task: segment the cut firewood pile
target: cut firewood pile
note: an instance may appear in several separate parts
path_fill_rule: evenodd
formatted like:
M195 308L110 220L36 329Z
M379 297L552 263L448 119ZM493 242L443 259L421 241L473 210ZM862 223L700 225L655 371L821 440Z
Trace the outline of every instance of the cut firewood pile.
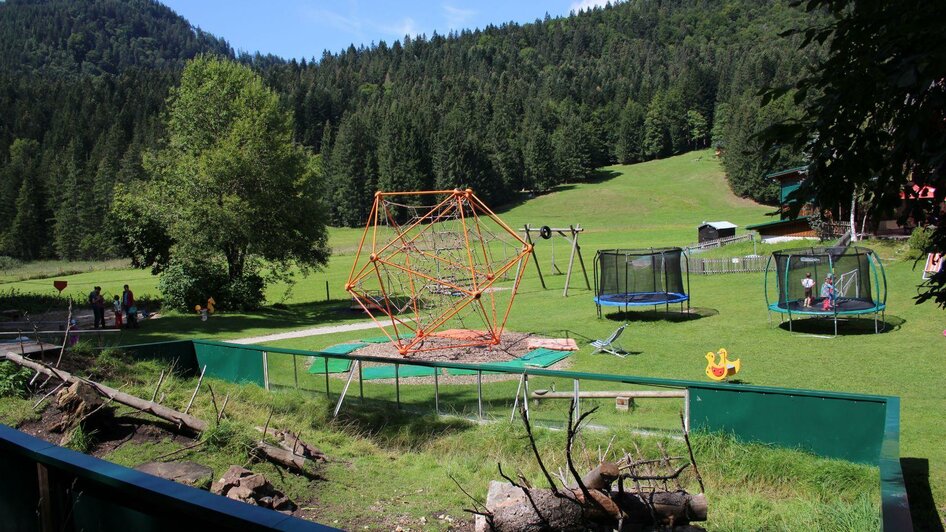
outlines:
M534 456L545 478L546 488L535 485L518 472L513 479L498 463L498 473L506 482L490 481L485 505L474 499L474 508L466 510L476 515L475 527L477 531L546 531L553 530L574 531L703 530L690 524L707 520L708 507L697 465L685 429L684 437L689 454L687 458L670 456L658 443L659 457L646 457L635 443L633 452L623 450L616 459L608 459L618 454L611 444L602 452L599 448L595 466L581 474L573 452L583 424L595 410L587 411L574 420L574 406L569 412L565 449L566 467L553 474L549 472L536 445L529 419L523 409L521 415ZM700 494L691 494L684 489L681 476L689 472L694 476L700 487Z

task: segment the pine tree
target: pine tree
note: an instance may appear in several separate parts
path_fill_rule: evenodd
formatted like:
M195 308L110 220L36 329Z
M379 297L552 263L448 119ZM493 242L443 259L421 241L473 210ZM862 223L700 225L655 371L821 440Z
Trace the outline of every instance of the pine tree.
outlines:
M2 240L2 253L24 260L35 260L43 257L47 248L47 236L45 232L44 194L37 176L31 172L24 175L15 202L16 214Z

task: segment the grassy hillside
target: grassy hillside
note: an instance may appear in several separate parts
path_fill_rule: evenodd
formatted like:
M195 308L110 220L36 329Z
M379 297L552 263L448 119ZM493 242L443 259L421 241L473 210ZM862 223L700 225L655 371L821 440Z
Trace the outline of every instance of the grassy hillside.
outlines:
M841 324L841 337L826 337L830 324L813 321L801 322L794 333L779 325L779 317L766 315L762 273L691 277L692 303L702 318L679 322L640 312L597 320L591 294L574 278L570 298L561 298L564 276L547 276L549 290L542 290L531 264L508 324L511 329L559 336L565 334L580 339L605 337L625 319L631 323L623 345L639 354L623 360L596 354L586 346L571 360L575 370L703 380L704 353L724 347L743 362L742 381L755 384L900 396L902 400L901 453L914 464L928 463L934 502L946 500L946 425L940 415L946 392L941 382L946 366L942 356L945 313L932 305L913 304L920 275L898 245L870 242L885 260L889 285L887 331L874 335L872 321L856 320ZM606 168L607 177L596 183L571 186L507 209L502 215L511 226L580 224L589 230L581 238L589 275L595 249L686 244L696 239L696 226L704 220L726 219L741 226L761 220L772 209L733 197L725 184L718 164L706 151L632 166ZM231 338L352 320L360 317L337 309L346 305L341 292L359 231L332 230L332 246L338 251L325 271L299 281L287 298L283 286L270 289L271 300L284 300L286 307L252 314L222 314L205 323L192 316L173 315L146 324L135 334L122 333L122 343L189 337ZM108 288L132 278L141 294L153 290L153 280L142 279L143 271L91 272L70 277L69 293L85 296L87 284L101 281ZM621 426L636 427L663 419L673 423L678 405L645 403L637 413L619 418ZM772 515L757 522L746 519L755 510L726 508L727 521L714 524L724 529L791 527ZM367 335L347 333L283 341L278 346L315 349ZM52 291L51 281L34 281L0 285L28 291ZM489 396L512 397L516 382L487 385ZM551 241L541 241L537 248L543 267L550 263ZM566 256L564 239L555 239L556 260L562 265ZM475 395L470 389L450 389L457 397ZM384 385L373 385L374 393L393 395ZM325 281L329 282L333 302L325 302ZM411 450L426 461L428 449ZM409 399L413 391L401 389Z

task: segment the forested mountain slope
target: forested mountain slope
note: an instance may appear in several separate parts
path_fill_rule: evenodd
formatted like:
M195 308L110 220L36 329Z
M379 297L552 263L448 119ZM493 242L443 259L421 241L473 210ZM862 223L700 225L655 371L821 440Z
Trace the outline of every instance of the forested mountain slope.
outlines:
M726 167L735 193L771 202L774 190L759 178L761 166L749 136L759 125L794 111L788 98L760 109L758 88L792 80L814 59L797 51L797 41L777 36L784 30L808 25L812 15L790 8L785 0L671 1L641 0L526 24L510 24L349 49L300 62L260 55L235 58L252 65L295 112L296 139L323 156L324 197L335 225L360 225L375 190L471 186L493 204L505 204L517 190L546 190L560 183L586 180L597 166L663 157L715 143L727 147ZM21 257L94 258L119 254L108 219L113 185L144 177L139 160L163 135L160 116L169 87L175 83L183 61L199 52L233 56L226 42L195 29L157 2L104 0L18 0L0 4L0 117L0 221L0 253Z

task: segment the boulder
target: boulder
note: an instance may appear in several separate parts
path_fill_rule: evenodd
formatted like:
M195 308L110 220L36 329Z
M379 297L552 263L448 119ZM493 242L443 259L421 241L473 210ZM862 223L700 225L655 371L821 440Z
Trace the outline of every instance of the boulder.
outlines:
M213 477L213 470L209 467L190 461L180 461L178 462L151 462L139 465L135 468L140 471L166 479L199 488L206 489L210 484Z

